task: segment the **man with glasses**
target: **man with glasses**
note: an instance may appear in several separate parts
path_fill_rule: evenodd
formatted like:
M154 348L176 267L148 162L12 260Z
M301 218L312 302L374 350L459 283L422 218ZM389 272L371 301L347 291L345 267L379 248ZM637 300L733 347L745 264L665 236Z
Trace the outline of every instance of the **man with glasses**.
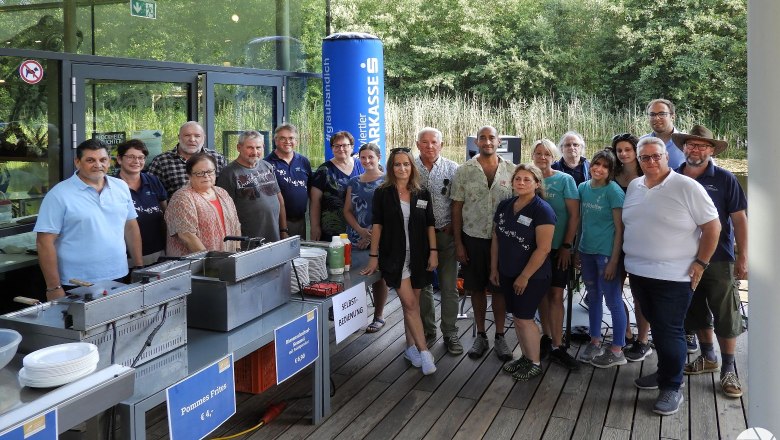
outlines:
M641 138L654 137L659 138L664 142L667 152L669 160L669 165L672 169L676 169L685 161L685 157L672 138L672 134L680 132L674 127L675 115L675 105L670 101L666 99L655 99L650 102L646 108L646 112L652 131Z
M188 121L180 127L176 147L155 157L149 166L148 172L158 177L166 189L169 198L188 181L185 162L193 155L200 152L204 152L215 158L217 165L216 170L217 176L227 164L226 158L214 150L204 148L205 136L203 128L198 122Z
M312 171L309 159L295 151L298 144L298 130L293 124L282 124L275 129L274 136L275 149L265 157L265 161L272 163L284 203L288 232L290 236L299 235L302 239L306 239L306 221L305 216L309 202L309 191L311 184Z
M45 295L48 300L64 297L66 289L74 288L73 279L91 282L118 280L128 275L128 265L127 252L131 255L132 265L143 266L140 231L136 219L137 215L128 186L123 180L107 175L110 164L108 146L100 140L90 139L78 145L74 162L77 172L68 179L57 184L47 194L42 202L34 229L37 234L36 241L40 265L46 285Z
M683 324L692 296L716 248L721 227L716 208L704 188L693 179L674 172L669 166L665 142L656 137L646 137L639 141L637 152L644 176L633 180L629 185L623 207L625 267L630 276L631 289L650 325L658 357L658 368L656 373L636 379L634 384L641 389L660 389L653 411L662 415L671 415L679 410L684 397L680 391L687 354Z
M453 234L455 241L456 258L462 265L465 291L471 296L477 336L468 354L471 359L481 358L489 348L485 325L487 305L486 290L492 291L492 306L495 323L495 352L499 359L505 362L512 359L512 354L504 338L504 329L506 310L504 297L498 288L489 282L490 268L490 251L493 226L493 215L502 200L512 197L513 192L511 179L516 166L496 153L501 141L496 129L491 126L484 126L477 132L476 141L479 154L466 162L457 169L451 189Z
M590 164L588 160L580 154L585 151L586 146L583 138L577 131L568 131L560 138L558 147L561 152L561 158L550 166L552 169L564 172L572 176L577 186L590 178L589 172Z
M253 238L263 238L267 242L274 242L287 237L287 230L284 202L271 164L262 159L264 148L264 139L262 134L253 130L241 133L237 143L238 158L229 164L219 175L216 184L226 190L233 200L236 208L241 228L242 235Z
M701 353L695 360L684 367L685 375L703 374L720 371L720 380L723 391L728 397L742 397L742 389L735 370L736 339L743 330L736 279L747 279L747 199L736 178L732 173L715 165L711 158L726 149L728 145L725 141L714 139L712 132L703 126L695 125L688 134L673 134L676 145L682 145L686 161L676 171L697 181L703 186L717 209L721 230L716 249L694 293L686 320L686 329L695 330L699 338ZM714 348L714 336L717 336L722 362L719 367ZM735 239L738 252L735 258L734 245Z
M457 261L455 257L455 246L452 232L451 215L452 201L450 197L450 187L458 167L454 161L442 157L440 153L443 147L442 134L437 128L425 127L418 132L416 144L420 154L415 159L422 186L431 194L435 224L439 264L437 270L441 302L441 319L440 326L448 352L453 355L460 355L464 351L458 336L457 320L459 295L457 289ZM421 292L420 304L421 314L427 345L430 349L436 340L435 311L432 285L427 285Z

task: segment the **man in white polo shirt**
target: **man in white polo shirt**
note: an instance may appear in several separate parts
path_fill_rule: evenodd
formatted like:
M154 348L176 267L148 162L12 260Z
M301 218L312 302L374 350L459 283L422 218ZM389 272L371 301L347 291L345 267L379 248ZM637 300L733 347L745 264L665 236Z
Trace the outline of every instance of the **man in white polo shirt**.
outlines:
M653 411L662 415L670 415L677 412L683 400L680 390L687 350L683 324L693 293L716 248L721 227L716 208L704 188L694 180L671 171L665 144L660 138L649 137L641 139L637 147L637 153L644 176L631 182L627 191L623 208L625 267L629 274L632 293L639 301L643 313L650 323L658 358L658 373L636 379L636 387L644 389L660 389Z

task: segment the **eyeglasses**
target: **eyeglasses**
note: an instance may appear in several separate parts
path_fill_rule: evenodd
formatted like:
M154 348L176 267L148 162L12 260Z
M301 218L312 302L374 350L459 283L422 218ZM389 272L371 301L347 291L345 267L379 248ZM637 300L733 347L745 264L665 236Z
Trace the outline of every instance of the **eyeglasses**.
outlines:
M567 143L563 144L563 147L568 148L577 148L581 147L581 144L577 143Z
M650 162L651 160L655 162L658 162L662 159L663 155L661 154L654 154L650 155L640 155L638 159L642 162Z
M399 152L411 153L411 149L407 147L398 147L390 150L390 151L391 154Z
M630 139L634 136L630 133L621 133L623 134L618 134L614 136L613 135L612 141L613 143L621 141L625 141Z
M349 143L345 143L347 144L334 144L332 147L333 150L338 149L348 149L352 147L353 145Z
M686 142L685 145L686 147L700 151L704 151L708 148L714 147L711 144L707 143L696 143Z
M131 161L145 161L145 156L141 155L142 156L128 155L123 155L122 158Z
M213 169L209 170L196 172L193 172L192 175L197 177L201 177L212 176L216 174L216 171Z
M666 118L670 116L672 114L669 112L650 112L649 111L648 116L650 119L655 118Z
M449 179L444 179L443 181L443 185L444 185L441 190L441 194L444 195L446 195L447 191L450 181Z

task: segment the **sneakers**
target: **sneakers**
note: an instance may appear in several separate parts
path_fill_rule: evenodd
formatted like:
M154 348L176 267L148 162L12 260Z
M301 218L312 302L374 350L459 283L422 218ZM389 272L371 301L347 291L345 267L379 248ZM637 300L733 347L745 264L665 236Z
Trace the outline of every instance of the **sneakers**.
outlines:
M738 378L734 372L727 372L721 377L720 381L723 391L727 396L735 398L741 397L743 394L740 383Z
M670 390L661 390L653 408L653 412L662 415L672 415L679 411L680 406L683 401L683 395L680 391Z
M624 365L627 363L626 359L622 351L614 352L610 349L605 349L602 354L594 357L591 361L591 365L600 368L608 368L613 366Z
M489 343L487 338L477 335L472 346L468 352L468 356L473 359L481 358L484 354L489 348Z
M642 361L653 352L652 348L647 343L643 343L637 340L624 352L625 358L629 361L634 362L638 362Z
M503 362L512 361L512 352L509 348L506 342L504 337L499 337L494 340L494 350L498 358Z
M717 361L711 361L707 359L702 355L699 355L695 360L689 363L684 366L684 374L689 375L695 375L707 373L716 372L720 370L720 367Z
M552 350L552 340L548 335L543 335L540 339L540 359L542 360L546 359Z
M559 347L554 349L550 353L550 357L551 361L555 362L571 370L579 369L579 364L563 347Z
M599 347L591 343L588 343L584 350L579 354L578 359L581 362L586 363L590 363L594 358L602 353L602 349Z
M435 359L430 351L426 350L419 353L421 360L421 370L424 375L428 375L432 374L436 372Z
M503 370L508 373L514 373L522 368L525 368L526 365L532 363L529 359L524 356L522 356L516 360L507 363L503 366Z
M458 338L457 334L450 335L444 336L444 343L446 347L448 352L452 355L458 355L462 354L464 350L462 345Z
M688 354L695 353L698 349L697 339L695 334L686 334L685 336L686 340L687 350Z
M426 345L429 349L434 345L435 345L437 337L435 332L434 334L426 334L425 337L426 341Z
M516 371L512 374L512 378L518 381L527 381L533 378L542 374L541 366L529 362L523 365Z
M657 372L651 374L637 378L634 382L636 388L646 390L653 390L658 389L658 377ZM681 389L685 387L685 381L683 381L680 386Z
M637 335L632 334L631 338L626 338L625 340L625 344L623 347L624 352L628 350L637 342L638 342L638 338Z
M644 390L653 390L658 389L658 378L657 372L641 377L634 380L634 385L635 383L636 388Z
M417 368L421 367L422 363L421 353L420 353L415 345L413 345L406 348L404 352L404 358L412 364L412 366L417 367Z

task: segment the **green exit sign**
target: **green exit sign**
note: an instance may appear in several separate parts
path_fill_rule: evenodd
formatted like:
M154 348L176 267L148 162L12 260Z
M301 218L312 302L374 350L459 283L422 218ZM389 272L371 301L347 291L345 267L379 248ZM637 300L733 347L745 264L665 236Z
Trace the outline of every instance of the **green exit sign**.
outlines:
M130 0L130 10L131 16L153 19L156 19L157 5L155 1L149 0Z

